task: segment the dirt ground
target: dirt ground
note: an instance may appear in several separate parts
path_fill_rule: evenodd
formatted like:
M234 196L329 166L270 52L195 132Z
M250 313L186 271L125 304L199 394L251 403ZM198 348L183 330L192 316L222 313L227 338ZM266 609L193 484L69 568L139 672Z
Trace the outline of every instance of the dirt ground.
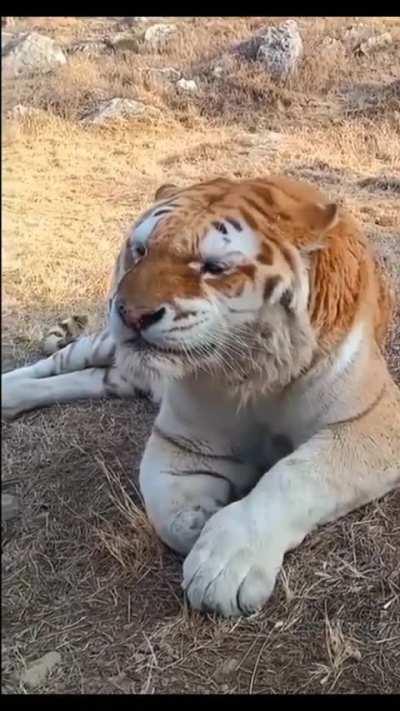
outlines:
M187 610L180 589L181 561L158 541L146 520L135 485L142 451L156 410L142 399L130 402L113 401L87 402L33 412L2 426L2 482L19 497L20 516L2 527L2 693L31 693L26 671L47 653L59 654L49 674L32 689L38 693L185 694L400 693L400 491L317 531L287 557L272 598L259 615L250 619L222 620ZM348 27L360 24L353 18L298 18L306 53L298 77L282 87L272 86L259 67L239 62L225 79L210 78L206 65L233 42L247 38L259 28L283 18L189 18L178 22L177 38L164 54L132 54L90 58L73 55L67 65L48 76L4 84L3 141L2 339L3 371L38 357L43 332L55 319L77 313L88 314L91 329L101 322L104 297L112 264L127 226L150 201L162 182L188 183L211 175L248 176L281 171L315 182L355 212L375 244L384 265L400 287L400 51L398 18L361 18L370 34L392 31L393 46L371 55L342 54L333 61L320 52L324 37L341 38ZM78 114L99 98L117 96L140 97L159 109L159 117L102 128L80 125ZM95 39L124 26L123 18L18 18L14 29L35 29L56 38L63 46L82 38ZM199 92L189 97L149 79L149 68L172 66L199 78ZM387 354L394 377L400 382L399 319L395 321ZM8 113L17 102L46 111L20 119Z

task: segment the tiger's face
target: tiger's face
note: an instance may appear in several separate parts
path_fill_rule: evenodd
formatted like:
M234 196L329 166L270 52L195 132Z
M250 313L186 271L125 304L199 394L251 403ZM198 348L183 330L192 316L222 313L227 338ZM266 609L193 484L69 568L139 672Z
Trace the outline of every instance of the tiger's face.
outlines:
M200 184L181 190L173 186L166 186L158 191L155 204L136 222L120 255L116 278L117 282L111 309L111 325L120 356L131 359L133 366L178 378L196 371L223 372L240 377L249 362L255 363L261 336L273 343L279 331L284 335L298 320L308 322L309 283L307 261L302 252L333 224L337 209L325 201L316 191L284 178L236 182L218 180Z

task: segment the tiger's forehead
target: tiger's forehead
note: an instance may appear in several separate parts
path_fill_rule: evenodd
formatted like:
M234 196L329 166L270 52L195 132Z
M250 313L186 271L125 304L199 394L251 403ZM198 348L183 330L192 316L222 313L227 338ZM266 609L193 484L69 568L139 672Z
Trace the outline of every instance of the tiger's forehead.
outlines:
M240 253L251 259L256 258L261 248L261 238L258 232L251 228L241 216L227 216L222 219L214 219L205 215L199 220L197 226L195 221L186 219L180 215L179 204L172 202L155 205L143 215L133 227L131 235L134 243L146 246L154 239L163 237L162 226L166 227L166 239L171 240L171 248L179 248L180 242L199 251L202 257L212 257L219 258L232 253Z
M225 218L224 220L212 221L210 226L206 231L200 242L200 254L205 257L212 257L219 258L231 254L240 253L251 259L256 258L260 252L261 244L260 235L250 228L243 219L231 218Z

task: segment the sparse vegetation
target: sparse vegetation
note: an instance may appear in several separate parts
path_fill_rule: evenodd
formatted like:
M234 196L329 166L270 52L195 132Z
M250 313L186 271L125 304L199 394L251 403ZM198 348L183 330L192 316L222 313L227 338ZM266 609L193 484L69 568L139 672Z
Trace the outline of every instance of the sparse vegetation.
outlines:
M96 55L68 51L79 42L101 42L117 32L136 32L135 25L121 18L37 18L16 18L10 32L33 30L54 38L67 54L68 62L49 74L3 81L3 370L37 357L42 333L54 320L75 313L89 314L91 330L103 319L105 293L118 246L134 216L148 204L160 183L189 183L212 175L247 176L282 171L317 183L356 213L400 288L400 232L399 209L400 161L400 18L298 18L305 54L297 74L282 84L272 82L258 63L230 56L221 74L213 72L214 62L267 25L280 23L285 18L168 18L178 29L163 51L109 49ZM141 509L140 499L132 483L155 412L145 401L84 403L32 413L3 426L3 479L19 495L21 517L5 525L2 552L3 602L2 676L4 693L27 693L23 672L47 652L60 652L61 660L37 689L41 693L399 693L400 687L400 558L399 491L317 532L287 558L279 585L262 614L250 620L222 621L187 611L180 591L180 562L156 540ZM153 109L147 115L99 127L81 123L82 116L103 100L116 97L140 100ZM392 43L373 53L354 53L348 34L350 26L367 36L391 32ZM186 79L196 79L197 92L183 92L153 69L173 67ZM397 319L387 351L393 373L400 383L400 350ZM14 112L18 104L40 111Z

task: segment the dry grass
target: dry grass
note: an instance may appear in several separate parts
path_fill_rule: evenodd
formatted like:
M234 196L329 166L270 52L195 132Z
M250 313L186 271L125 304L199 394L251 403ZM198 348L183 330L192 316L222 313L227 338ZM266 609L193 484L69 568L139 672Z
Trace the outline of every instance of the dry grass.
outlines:
M185 609L180 588L180 562L158 542L146 520L134 485L139 463L155 412L145 401L80 404L31 414L3 426L3 480L11 482L21 501L21 518L6 527L3 543L3 688L5 692L27 693L20 677L25 667L48 651L58 650L63 660L40 689L40 693L294 693L392 693L400 691L399 492L315 533L288 558L273 597L259 617L233 622L200 616ZM282 88L271 85L257 66L238 61L224 80L214 80L206 70L207 61L269 22L264 18L199 18L179 24L178 35L165 54L112 55L91 59L76 55L53 75L4 86L5 110L22 101L48 113L6 122L4 134L3 197L3 368L36 356L43 328L72 312L88 313L92 327L102 319L104 296L112 263L125 230L162 182L187 182L222 173L238 177L280 170L319 183L335 199L345 201L364 225L400 286L400 231L398 209L400 176L399 69L393 60L399 44L385 52L360 59L346 56L322 64L318 47L325 36L339 37L352 21L348 18L299 18L307 52L299 77ZM98 99L117 95L143 99L159 109L158 118L100 129L82 126L76 119ZM17 29L32 28L55 37L66 46L81 39L95 39L124 24L121 18L30 18L17 22ZM187 77L200 76L198 96L187 98L154 79L150 68L174 65ZM400 382L399 332L394 328L389 355L392 371ZM370 32L400 27L398 18L366 18Z

